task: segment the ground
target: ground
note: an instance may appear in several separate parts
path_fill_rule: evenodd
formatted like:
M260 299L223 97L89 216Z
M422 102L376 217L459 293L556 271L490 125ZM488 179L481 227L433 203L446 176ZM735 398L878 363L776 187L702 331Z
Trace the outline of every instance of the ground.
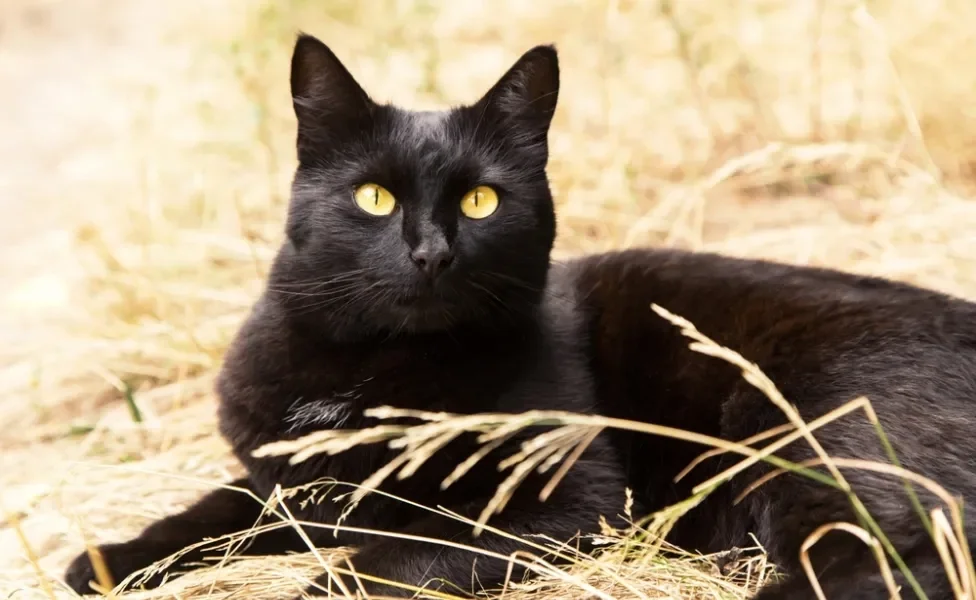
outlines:
M173 511L238 470L213 428L212 378L224 348L255 295L278 240L293 157L294 127L287 90L287 55L296 30L304 29L327 41L375 97L421 108L470 101L482 93L520 53L537 43L555 42L560 52L563 85L552 135L551 179L559 205L558 255L643 244L679 246L885 275L976 299L976 203L973 184L976 72L968 63L976 44L971 28L976 9L961 0L789 3L749 0L732 9L714 2L559 1L447 2L266 0L5 0L0 10L0 157L0 268L5 284L0 292L0 415L0 485L4 518L0 525L0 592L20 598L69 595L58 582L65 563L87 543L128 538L153 519ZM756 583L724 580L691 564L663 563L648 553L640 575L619 566L620 578L586 574L535 595L582 598L584 579L614 598L669 595L740 598ZM314 561L294 559L224 566L201 578L177 582L148 598L226 596L245 584L252 598L288 594L276 581L298 584Z

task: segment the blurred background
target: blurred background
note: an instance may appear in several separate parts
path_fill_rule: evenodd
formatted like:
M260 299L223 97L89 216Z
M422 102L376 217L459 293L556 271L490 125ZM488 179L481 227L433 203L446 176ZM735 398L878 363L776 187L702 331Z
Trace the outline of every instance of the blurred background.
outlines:
M554 42L560 52L563 85L552 130L550 175L559 207L558 256L643 244L692 248L890 276L976 299L976 286L976 4L963 0L743 0L727 4L711 0L483 0L428 1L372 0L3 0L0 4L0 237L0 492L0 594L22 597L64 595L57 581L67 560L89 542L120 540L226 478L238 468L214 433L212 377L229 340L257 294L280 237L294 159L294 122L288 90L288 61L297 30L308 31L328 43L375 99L414 108L440 107L477 100L520 54L535 44Z

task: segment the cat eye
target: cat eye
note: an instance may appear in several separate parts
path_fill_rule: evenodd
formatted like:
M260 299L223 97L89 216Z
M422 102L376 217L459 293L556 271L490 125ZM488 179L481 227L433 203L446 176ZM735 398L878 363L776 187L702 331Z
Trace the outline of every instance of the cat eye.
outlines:
M463 214L472 219L483 219L489 216L495 212L499 203L498 197L495 191L491 188L487 186L478 186L470 191L462 198L460 207Z
M357 188L354 193L354 198L357 205L365 212L374 216L386 216L392 213L396 205L396 201L391 193L383 187L376 184L368 183Z

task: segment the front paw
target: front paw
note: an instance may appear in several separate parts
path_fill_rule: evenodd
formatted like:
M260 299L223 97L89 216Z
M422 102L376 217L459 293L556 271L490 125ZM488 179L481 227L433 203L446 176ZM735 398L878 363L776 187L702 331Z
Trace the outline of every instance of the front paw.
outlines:
M121 543L103 545L98 548L112 579L112 584L117 585L130 575L150 565L156 561L155 554L130 543ZM91 582L97 582L97 577L88 552L84 551L70 563L65 572L64 579L67 585L79 595L92 594L97 593L91 587ZM145 581L141 581L143 587L150 588L157 587L162 581L162 574L154 574Z
M65 572L64 579L69 588L79 595L83 595L95 592L90 586L90 583L97 580L93 566L87 550L79 555L70 563Z

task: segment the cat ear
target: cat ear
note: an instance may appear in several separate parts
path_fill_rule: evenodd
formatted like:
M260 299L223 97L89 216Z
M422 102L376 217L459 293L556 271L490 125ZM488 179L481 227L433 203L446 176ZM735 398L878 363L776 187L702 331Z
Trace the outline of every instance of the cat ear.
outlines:
M502 118L516 121L519 125L528 127L543 135L547 132L556 108L559 86L559 70L557 53L554 45L541 45L533 48L521 56L475 106Z
M315 138L330 134L330 130L360 123L369 116L373 103L367 94L336 56L326 45L313 36L303 33L298 36L292 56L290 80L293 104L299 127L299 144L304 136Z

